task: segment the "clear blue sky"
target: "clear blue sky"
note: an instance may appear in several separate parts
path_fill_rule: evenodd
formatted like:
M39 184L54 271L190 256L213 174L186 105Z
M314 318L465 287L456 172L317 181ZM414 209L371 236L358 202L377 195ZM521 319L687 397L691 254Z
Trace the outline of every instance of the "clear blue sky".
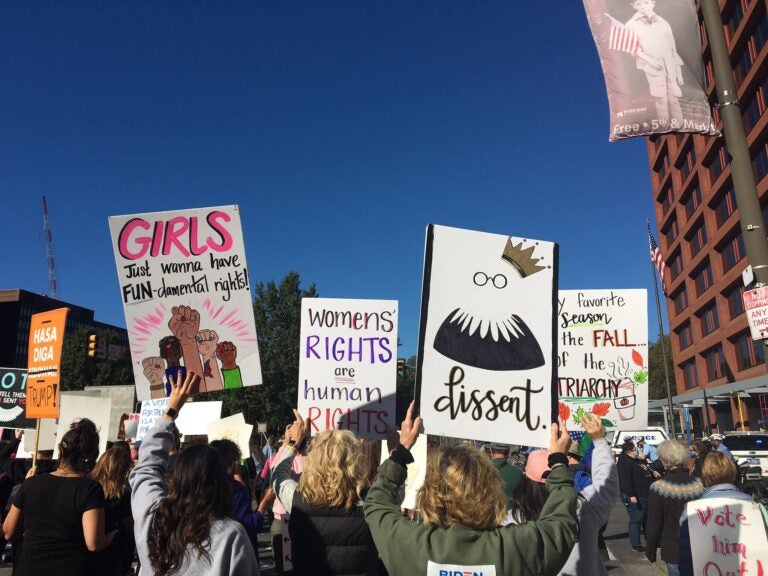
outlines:
M413 1L129 2L3 2L0 29L2 100L0 111L0 189L3 211L0 287L49 292L40 198L48 195L60 299L95 309L97 320L125 326L107 219L111 215L233 204L240 204L251 283L280 278L296 269L305 285L315 282L322 297L399 299L401 356L416 352L425 225L435 223L559 242L561 288L648 288L650 339L658 337L645 225L653 210L645 139L609 144L607 100L599 64L581 2Z

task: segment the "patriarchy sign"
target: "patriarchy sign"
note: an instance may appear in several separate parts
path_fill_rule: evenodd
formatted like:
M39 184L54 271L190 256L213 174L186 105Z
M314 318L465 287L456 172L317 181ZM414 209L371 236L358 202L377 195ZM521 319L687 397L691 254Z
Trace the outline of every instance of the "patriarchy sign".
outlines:
M694 574L708 576L737 575L760 575L768 573L768 540L761 510L756 502L723 498L698 499L687 504L686 509L690 539Z
M611 123L610 142L630 137L673 132L692 132L713 135L717 134L704 88L704 70L701 54L701 42L695 4L692 0L583 0L592 34L597 48L605 79L610 109Z
M219 207L110 217L109 221L129 338L138 399L163 398L170 394L169 378L192 371L202 376L199 393L262 384L258 345L238 206Z
M0 427L18 429L35 428L35 422L25 417L27 371L23 369L7 368L0 368Z
M31 315L28 351L26 418L58 418L60 407L60 370L61 356L66 324L67 308L62 308Z
M605 427L634 430L647 428L648 394L647 292L642 290L560 290L558 305L558 392L560 417L568 421L568 425L572 430L580 426L581 417L586 411L601 418Z
M302 304L298 398L298 410L309 419L312 434L331 429L349 429L360 437L369 439L382 438L395 429L396 364L398 308L398 301L313 298L303 298Z
M416 385L420 393L420 411L432 434L488 441L502 441L534 446L547 446L554 401L555 304L557 297L557 245L550 242L430 225L427 230L419 348L419 366Z

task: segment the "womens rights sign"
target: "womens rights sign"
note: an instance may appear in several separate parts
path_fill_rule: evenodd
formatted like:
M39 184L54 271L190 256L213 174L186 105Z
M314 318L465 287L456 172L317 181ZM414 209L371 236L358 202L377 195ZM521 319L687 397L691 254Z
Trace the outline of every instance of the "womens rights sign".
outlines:
M559 292L557 322L559 349L557 358L559 413L571 429L579 428L582 415L587 411L601 418L605 427L634 430L646 428L648 408L648 357L647 294L645 290L568 290Z
M554 407L554 362L555 338L554 317L557 288L557 245L550 242L430 225L427 230L417 377L416 386L420 393L420 411L431 434L489 441L511 442L533 446L547 446Z
M165 398L170 392L169 377L183 377L188 370L201 375L199 393L262 384L261 369L248 273L238 206L219 207L110 217L109 222L129 337L138 399Z
M385 438L387 433L395 429L396 359L398 307L398 301L303 298L302 303L298 397L298 411L310 421L310 429L313 435L328 429L349 429L362 438L375 439Z
M723 498L711 498L689 502L686 506L694 574L706 576L747 575L760 575L768 573L768 560L766 556L768 549L768 539L760 508L756 502Z

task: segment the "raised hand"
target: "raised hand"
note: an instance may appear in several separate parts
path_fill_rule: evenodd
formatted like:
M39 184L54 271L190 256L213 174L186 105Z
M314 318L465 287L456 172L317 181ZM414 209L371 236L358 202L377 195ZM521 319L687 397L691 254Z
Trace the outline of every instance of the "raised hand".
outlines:
M559 422L553 422L551 426L551 435L549 445L549 449L550 453L554 453L558 452L566 455L572 441L571 440L566 425L565 420L559 418Z
M418 415L414 420L413 415L415 407L415 401L412 401L409 406L405 417L401 424L400 439L400 444L404 447L409 450L414 446L420 433L420 430L423 424L422 418Z
M169 380L171 387L171 393L168 399L167 407L180 411L187 400L199 386L200 376L190 371L182 381L173 376L169 376Z
M226 341L218 344L217 349L217 355L222 363L222 368L228 370L233 369L237 366L236 362L237 356L237 348L232 342Z
M600 439L605 437L605 431L601 419L592 413L586 412L582 415L581 423L584 429L590 436L594 440Z
M179 339L183 346L185 343L194 342L199 330L200 320L200 316L198 312L189 306L174 306L171 311L172 315L169 321L168 326L172 333Z
M151 385L162 385L164 380L165 370L165 363L162 357L156 356L153 356L142 359L142 363L143 373Z

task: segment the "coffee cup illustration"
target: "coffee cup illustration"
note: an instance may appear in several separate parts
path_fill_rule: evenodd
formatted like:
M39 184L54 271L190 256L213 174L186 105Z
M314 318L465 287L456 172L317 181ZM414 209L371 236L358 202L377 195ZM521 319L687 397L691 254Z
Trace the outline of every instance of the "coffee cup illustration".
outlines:
M617 394L613 401L615 407L619 414L620 420L632 420L635 416L635 407L636 401L635 388L635 384L633 380L629 378L625 378L618 386Z

